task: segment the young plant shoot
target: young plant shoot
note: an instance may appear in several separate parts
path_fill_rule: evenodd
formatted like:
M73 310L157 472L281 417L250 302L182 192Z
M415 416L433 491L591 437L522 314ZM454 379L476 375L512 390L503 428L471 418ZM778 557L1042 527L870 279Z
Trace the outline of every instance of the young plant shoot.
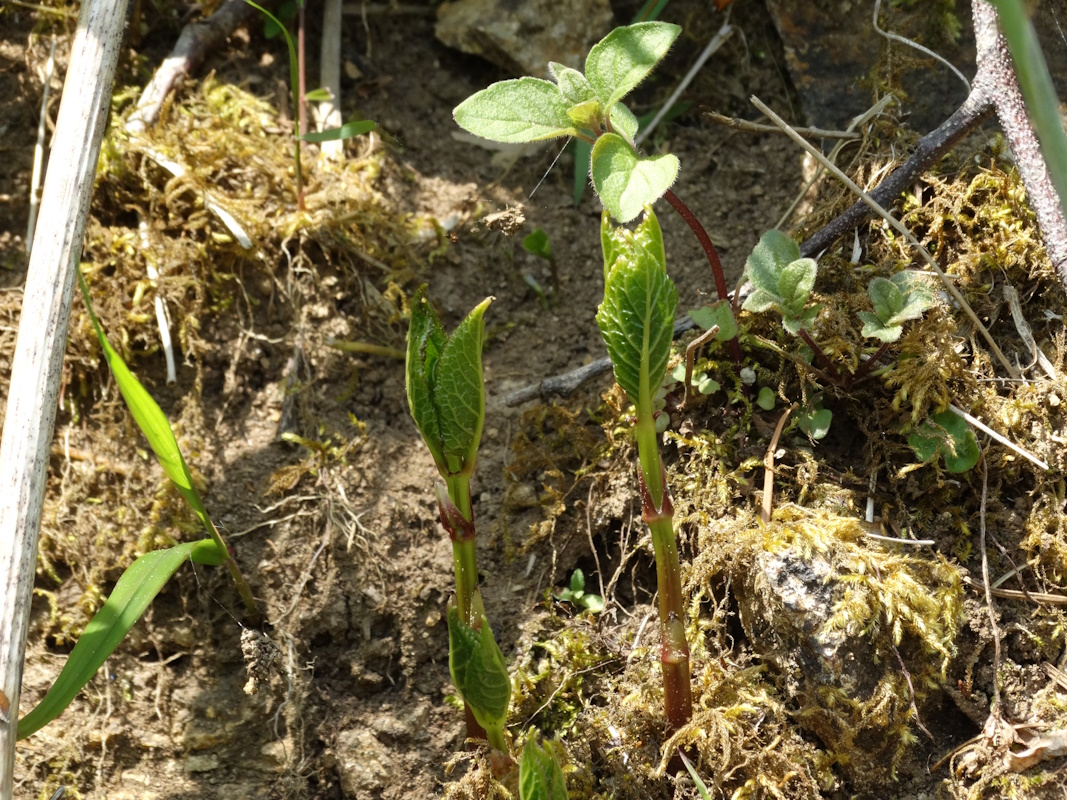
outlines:
M670 189L678 174L679 160L671 153L644 157L634 144L639 125L635 116L621 101L634 90L666 55L682 28L664 22L644 22L617 28L589 50L584 73L553 61L548 68L556 82L530 77L498 82L475 94L455 108L453 114L460 127L480 137L504 143L524 143L572 136L591 148L590 176L601 203L621 224L634 220L644 207L664 197L695 233L709 261L720 300L729 297L725 276L711 239L695 216ZM741 355L736 338L728 342L733 359L740 365Z
M650 527L657 566L662 665L666 714L670 730L677 730L688 722L692 714L689 656L677 547L673 527L673 510L659 449L653 398L664 380L670 351L678 293L666 271L664 247L660 227L651 207L645 207L645 218L634 231L613 227L606 212L602 216L601 238L604 255L605 292L596 317L613 366L615 378L637 410L635 431L640 466L639 477L643 506L643 518Z
M479 590L475 548L476 537L470 490L485 414L485 399L481 355L484 333L484 314L492 298L485 299L465 318L451 335L447 335L421 288L415 296L411 315L406 365L406 385L409 409L443 480L436 487L441 522L452 540L457 594L448 611L450 674L466 705L468 738L486 738L495 749L507 753L504 729L510 696L510 680L504 659L487 622Z

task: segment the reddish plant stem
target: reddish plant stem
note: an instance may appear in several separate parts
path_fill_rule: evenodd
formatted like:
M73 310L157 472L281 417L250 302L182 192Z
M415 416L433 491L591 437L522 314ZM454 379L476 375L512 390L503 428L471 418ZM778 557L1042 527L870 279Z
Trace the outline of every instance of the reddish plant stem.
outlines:
M842 381L838 372L833 364L829 359L824 352L814 341L810 336L807 331L802 328L798 331L798 335L813 352L816 359L835 385L842 385Z
M716 290L719 300L730 302L730 296L723 269L714 246L709 236L700 222L685 204L671 190L667 190L664 197L671 206L690 227L704 251L710 265L715 284ZM727 343L732 357L736 364L740 365L743 361L738 339L735 337Z
M865 377L889 348L891 343L885 342L879 348L868 360L861 364L851 379L851 383L855 383Z

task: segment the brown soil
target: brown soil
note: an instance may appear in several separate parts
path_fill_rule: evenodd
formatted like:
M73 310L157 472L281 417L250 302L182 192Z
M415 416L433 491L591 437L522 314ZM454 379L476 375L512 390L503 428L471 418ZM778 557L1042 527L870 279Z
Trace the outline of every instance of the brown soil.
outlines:
M511 734L522 738L529 726L566 734L573 797L696 797L689 779L652 774L661 760L655 648L633 641L656 591L650 547L643 543L622 409L606 375L557 404L507 408L503 397L518 388L599 358L604 351L593 317L602 290L598 203L589 191L577 208L571 202L571 161L548 145L504 170L487 151L454 139L450 109L475 90L507 76L434 40L432 16L345 18L345 57L363 74L345 82L346 112L377 120L396 142L352 141L347 168L336 175L309 163L311 224L298 222L292 208L283 44L243 31L183 90L158 138L184 137L191 162L215 152L186 187L171 183L141 155L118 146L96 192L84 259L94 265L94 299L112 338L177 427L186 458L203 479L206 501L266 612L276 666L257 694L247 696L239 598L221 570L184 567L93 681L57 721L19 745L17 798L47 798L61 785L75 798L403 798L477 795L479 770L463 753L463 721L449 677L445 610L453 585L450 543L437 522L433 463L407 412L401 360L345 353L327 346L330 337L404 348L406 303L422 282L449 329L489 294L485 359L488 411L475 488L482 590L501 648L517 669ZM726 430L744 417L750 438L719 442L733 464L706 450L701 475L726 489L717 499L691 481L682 549L703 643L694 662L707 721L698 766L732 796L952 796L1063 792L1055 760L1028 782L1003 772L997 752L979 753L966 768L929 770L937 759L979 732L994 684L993 647L983 597L968 591L949 671L922 672L923 639L897 641L923 687L920 714L933 739L919 731L906 703L862 710L865 737L897 737L881 750L858 737L854 746L883 760L859 777L831 728L804 724L807 697L759 643L747 615L757 605L739 565L769 543L752 539L762 471L743 459L761 459L780 409L753 420L711 405L675 420L678 431ZM143 551L196 536L196 525L149 456L99 358L79 298L73 312L65 397L57 423L23 692L23 713L45 693L79 632L128 562ZM774 226L804 184L802 156L782 137L732 133L691 112L665 127L657 147L676 153L684 166L676 190L711 231L732 283L762 232ZM12 6L0 12L0 260L1 265L0 393L5 401L25 260L21 254L46 32L57 33L62 66L72 21ZM733 18L740 30L689 89L688 97L723 113L747 116L751 93L781 110L795 107L779 42L762 4L737 0ZM863 444L882 431L846 422L821 451L794 431L775 499L860 517L872 451L902 467L901 451ZM1037 710L1027 699L1051 689L1042 662L1058 663L1064 642L1058 607L1014 600L1003 613L1002 691L1010 721L1053 720L1064 691ZM949 477L929 467L895 481L887 505L936 509L923 533L945 557L981 576L963 531L977 530L979 473ZM1056 548L1064 535L1062 482L1026 483L1000 461L990 487L1006 553L1016 549L1044 506L1045 543L1013 558L1040 561L1038 590L1057 592ZM670 62L635 97L639 114L661 101L720 23L698 0L674 0L666 15L687 29ZM135 302L146 258L136 232L146 218L181 345L177 385L167 387L151 307L154 289ZM665 210L660 216L682 309L700 306L713 286L704 256L682 221ZM117 86L141 86L176 38L185 3L166 3L146 13L142 44L128 51ZM560 282L544 305L523 275L549 288L549 268L479 218L521 204L528 230L549 232ZM237 155L240 138L206 117L210 87L240 85L269 104L244 111L264 150ZM622 569L606 613L595 621L548 597L577 567L596 591ZM245 214L263 257L243 253L202 209L203 188L215 188ZM794 375L763 351L752 357L764 383L801 398ZM878 403L837 398L839 419L862 420L868 408L888 409L894 391L881 389ZM940 587L934 553L899 566ZM1030 264L1039 285L1063 311L1062 291ZM1062 417L1044 415L1045 436L1063 435ZM698 462L696 451L682 442L671 462ZM1050 383L1026 401L1048 410ZM973 491L963 502L944 487L953 481ZM616 19L629 19L637 2L618 2ZM702 528L736 533L727 545ZM903 730L919 743L896 747Z

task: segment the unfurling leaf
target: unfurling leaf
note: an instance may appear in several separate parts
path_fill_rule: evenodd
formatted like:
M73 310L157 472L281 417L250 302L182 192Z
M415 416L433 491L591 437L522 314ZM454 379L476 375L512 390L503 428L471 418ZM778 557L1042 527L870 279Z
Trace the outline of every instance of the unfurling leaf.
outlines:
M634 232L622 228L605 232L602 226L602 242L608 241L606 254L615 257L607 276L604 297L597 314L597 322L608 349L617 381L637 408L639 416L652 414L652 398L663 382L673 336L674 315L677 303L677 289L667 274L661 231L652 209L646 209L646 217ZM602 225L609 225L605 218Z
M591 158L591 167L593 183L602 203L620 223L626 223L636 218L645 205L650 205L664 195L676 179L679 167L678 159L670 153L648 158L640 158L629 143L621 135L608 133L600 136L593 148Z
M475 630L460 620L459 613L454 604L450 604L448 611L449 645L449 666L454 685L470 708L479 724L488 731L490 728L502 731L506 720L510 697L511 685L506 663L483 613L479 613L480 628ZM474 604L476 611L481 609L480 600L475 600Z
M556 81L559 92L564 101L571 107L596 99L596 94L586 78L580 71L556 62L549 62L548 66L550 74Z
M946 468L949 472L960 473L968 471L978 462L981 454L974 432L965 420L950 410L931 415L915 432L908 436L908 443L922 462L931 462L940 454L944 459Z
M59 675L40 703L18 722L17 738L26 738L61 714L82 688L95 674L120 643L170 577L186 560L213 565L221 564L227 557L209 538L147 553L134 561L120 577L111 594L85 628Z
M585 76L591 85L604 108L610 108L640 84L666 54L682 30L679 26L660 22L647 22L616 28L590 49L585 64Z
M344 140L376 130L378 126L376 122L369 120L352 120L337 128L329 129L319 132L310 132L298 137L302 140L315 143L330 141Z
M554 751L548 747L541 747L532 735L524 747L519 768L519 784L520 800L567 800L568 796L565 779L558 759Z
M564 99L558 87L549 81L530 77L523 77L493 84L471 96L453 110L454 119L461 127L473 134L494 141L509 143L523 143L575 135L578 133L567 113L570 104Z
M481 354L484 335L484 313L493 298L487 298L472 311L448 337L420 287L413 301L406 362L406 381L409 409L443 478L473 471L485 416L485 399Z
M817 263L812 259L800 257L799 247L793 240L776 230L772 230L763 235L746 262L746 274L755 289L742 306L745 310L758 313L773 309L782 314L784 328L793 334L810 327L814 322L819 310L818 306L806 308L817 274Z

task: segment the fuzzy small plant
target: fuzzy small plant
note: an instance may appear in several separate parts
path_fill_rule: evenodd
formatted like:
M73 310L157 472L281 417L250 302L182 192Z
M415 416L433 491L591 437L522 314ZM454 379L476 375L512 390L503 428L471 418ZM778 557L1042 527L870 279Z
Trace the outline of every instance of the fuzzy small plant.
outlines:
M508 752L504 730L510 696L510 680L506 664L487 621L478 585L475 544L476 536L470 488L485 416L485 399L481 355L484 333L484 314L493 298L488 298L473 309L451 335L447 335L421 288L416 295L412 307L406 363L406 387L410 412L432 456L442 481L435 486L441 521L453 544L456 595L448 610L450 674L465 703L468 738L484 738L499 752Z
M635 230L613 227L606 212L602 216L601 238L604 256L605 293L596 318L612 362L615 378L636 410L635 438L637 443L643 516L651 531L657 570L661 649L665 710L670 730L678 730L691 719L692 708L689 652L677 546L673 526L673 508L659 451L654 398L666 376L678 296L675 285L666 272L665 252L660 226L650 207L645 208L645 217Z
M692 229L707 257L720 301L729 297L725 275L711 239L693 213L671 190L679 170L679 161L673 154L643 155L634 143L640 122L622 101L648 76L668 52L682 28L665 22L641 22L615 29L589 50L583 72L552 61L548 69L555 82L530 76L498 82L464 100L453 112L456 123L472 134L501 143L524 143L570 137L590 147L590 177L602 205L622 224L637 219L643 208L663 197ZM735 363L742 362L738 340L731 339L728 346Z

